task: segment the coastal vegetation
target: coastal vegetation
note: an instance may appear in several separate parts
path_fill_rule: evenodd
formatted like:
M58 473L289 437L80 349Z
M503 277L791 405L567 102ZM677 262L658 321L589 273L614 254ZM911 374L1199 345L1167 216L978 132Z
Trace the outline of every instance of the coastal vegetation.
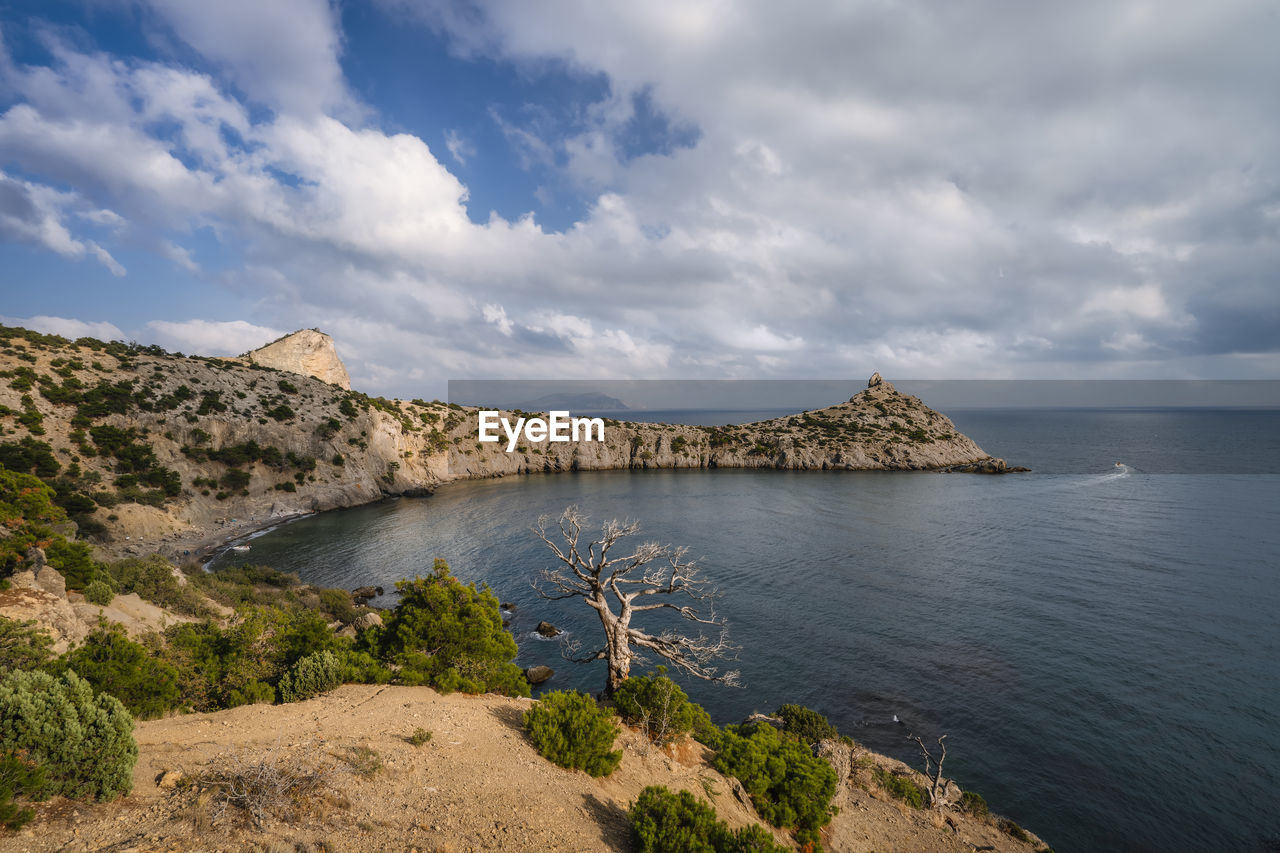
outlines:
M531 690L492 590L457 580L442 559L427 574L398 582L394 607L376 612L346 590L317 587L271 567L245 566L210 573L175 549L167 557L150 552L158 536L125 523L209 525L234 511L301 505L328 493L350 502L422 487L431 455L467 456L468 409L435 401L390 401L241 360L195 358L135 344L68 339L0 327L0 393L0 585L0 592L23 573L65 608L94 605L97 622L54 640L49 625L0 617L0 826L15 828L48 796L106 800L128 793L138 752L134 721L165 721L182 714L317 700L344 684L430 686L437 691L529 697ZM654 654L676 674L731 685L736 674L715 668L730 646L723 618L706 608L716 593L678 547L634 543L639 526L612 521L590 536L582 515L573 507L537 531L560 564L541 578L545 597L581 599L601 616L602 640L574 658L605 661L605 695L547 692L522 715L526 741L553 764L599 776L615 773L627 758L626 739L643 737L646 750L706 750L706 765L739 782L759 816L814 850L834 813L833 796L843 779L814 749L841 738L824 716L798 705L783 705L774 722L717 727L661 665L647 675L631 675L638 654ZM928 420L913 399L882 388L877 397L745 428L625 425L625 465L797 464L797 452L837 453L875 438L885 446L950 440L949 422ZM694 792L649 786L631 806L633 842L642 850L776 850L774 837L756 824L733 830ZM296 817L332 789L329 765L256 758L196 775L217 802L260 826L274 814ZM379 773L382 753L364 744L347 744L330 754L359 776ZM638 625L650 610L661 610L712 636L656 631ZM131 623L119 608L142 603L161 610L156 624ZM419 726L402 739L430 754L440 743ZM887 772L877 791L904 791L914 777ZM535 454L546 471L566 464L548 450L517 448ZM396 437L394 451L377 447L380 425ZM960 801L965 813L990 821L971 796ZM351 496L357 482L369 498Z

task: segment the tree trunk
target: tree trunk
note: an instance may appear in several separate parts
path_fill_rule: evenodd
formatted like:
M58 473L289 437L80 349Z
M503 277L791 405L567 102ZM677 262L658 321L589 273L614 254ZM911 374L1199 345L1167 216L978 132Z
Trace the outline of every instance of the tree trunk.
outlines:
M601 618L605 628L606 638L606 658L608 670L604 695L610 698L628 677L632 659L627 628L616 617L609 619L602 613Z

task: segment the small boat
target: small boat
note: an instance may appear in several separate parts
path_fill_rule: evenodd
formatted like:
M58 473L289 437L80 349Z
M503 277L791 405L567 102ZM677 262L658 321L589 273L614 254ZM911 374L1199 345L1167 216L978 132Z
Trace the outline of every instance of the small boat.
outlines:
M1117 461L1114 463L1115 467L1123 468L1126 466L1121 462Z
M232 546L230 550L234 552L239 552L241 553L250 551L250 545L235 545L237 546Z

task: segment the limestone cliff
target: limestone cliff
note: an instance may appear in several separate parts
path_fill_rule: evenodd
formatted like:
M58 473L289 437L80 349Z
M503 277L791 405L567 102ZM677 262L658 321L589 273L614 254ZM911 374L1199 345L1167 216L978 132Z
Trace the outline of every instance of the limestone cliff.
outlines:
M242 356L248 362L289 372L313 377L350 391L350 378L344 365L339 358L332 337L314 329L304 329L285 336L267 345Z
M423 494L451 480L570 470L731 467L842 470L1005 470L1005 466L957 431L949 419L876 377L868 388L849 400L826 408L742 426L705 427L606 421L603 442L532 443L522 438L512 453L501 443L478 442L478 410L434 401L391 401L346 390L329 380L347 377L327 335L302 331L251 354L252 360L181 357L150 348L12 334L0 344L0 420L15 458L33 459L46 444L58 487L79 502L79 521L109 553L143 553L157 550L179 559L204 545L298 514L363 504L390 495ZM262 353L289 354L290 372L264 364ZM327 379L293 373L306 367Z

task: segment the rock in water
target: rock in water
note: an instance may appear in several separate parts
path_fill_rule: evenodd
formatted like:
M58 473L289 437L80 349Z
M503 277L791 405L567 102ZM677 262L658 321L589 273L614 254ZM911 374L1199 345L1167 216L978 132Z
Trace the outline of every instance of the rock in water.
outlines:
M384 591L382 587L378 586L364 586L351 591L352 600L357 604L366 604L370 599L383 595Z
M350 379L345 367L337 355L333 340L330 336L312 328L295 332L243 356L249 362L290 372L314 377L350 391Z
M526 668L524 674L526 678L531 685L538 685L550 679L554 674L554 670L548 666L542 665Z
M550 638L557 636L563 632L555 626L548 622L542 621L537 625L536 630L542 636Z

